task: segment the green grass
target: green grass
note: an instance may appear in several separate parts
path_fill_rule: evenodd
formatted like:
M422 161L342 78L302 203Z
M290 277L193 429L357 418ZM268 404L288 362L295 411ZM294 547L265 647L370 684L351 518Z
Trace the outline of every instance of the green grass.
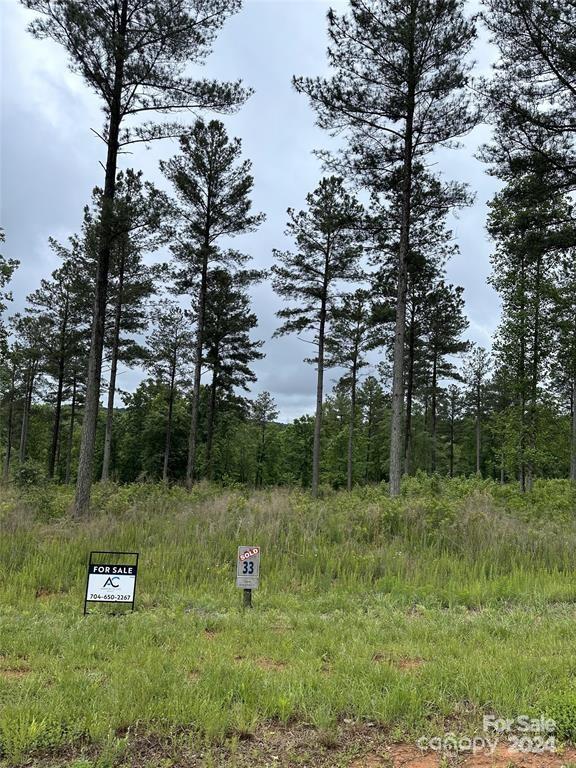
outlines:
M263 722L305 722L328 734L342 718L379 723L396 739L445 732L448 722L463 732L477 732L483 712L509 717L546 714L558 719L560 738L576 740L576 578L576 531L574 493L569 483L540 481L530 496L480 480L443 480L419 477L406 482L403 497L392 502L380 488L328 494L316 503L302 492L277 490L254 493L201 486L192 493L153 485L96 487L93 518L78 524L67 517L71 491L51 486L0 495L0 753L7 764L21 764L34 753L95 744L101 766L118 764L123 749L136 732L215 743L255 732ZM81 614L88 551L106 548L141 551L136 613L127 615ZM255 594L253 611L242 611L233 576L237 544L259 544L262 549L262 588Z

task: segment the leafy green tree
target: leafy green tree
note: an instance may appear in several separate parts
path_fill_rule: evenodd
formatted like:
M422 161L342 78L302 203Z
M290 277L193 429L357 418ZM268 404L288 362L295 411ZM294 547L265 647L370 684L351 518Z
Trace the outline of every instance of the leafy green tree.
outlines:
M449 469L448 473L450 477L454 477L455 455L456 433L457 423L462 411L463 399L461 390L457 385L452 384L448 387L447 394L448 413L449 425Z
M284 482L291 484L297 483L305 488L310 487L312 476L312 461L315 427L315 419L307 414L295 419L287 426L282 435L282 449L284 469Z
M133 393L124 393L123 398L126 408L118 414L116 429L116 453L115 466L120 481L129 482L145 479L154 480L162 477L166 446L166 407L169 395L168 388L165 381L147 377ZM176 388L174 395L171 423L169 466L169 478L180 479L185 476L188 425L189 415L189 398Z
M175 225L171 233L173 240L172 251L181 268L176 273L177 285L182 292L192 293L196 314L196 339L194 375L186 484L190 488L195 478L201 377L203 361L206 305L208 293L208 272L210 267L220 263L226 266L243 264L248 258L233 250L221 250L218 245L221 239L234 237L255 230L263 220L263 215L252 214L250 196L253 186L250 160L240 162L241 144L239 139L230 140L222 123L214 120L208 123L198 120L190 132L180 138L181 154L159 164L165 176L173 185L176 195L173 211Z
M359 388L358 395L358 402L364 425L363 434L365 450L363 460L364 469L363 478L365 483L374 482L381 482L384 476L384 466L388 459L384 452L385 441L384 437L388 434L389 422L388 424L389 400L384 393L383 387L375 376L371 375L367 377Z
M284 322L274 335L311 331L314 335L312 342L317 347L317 354L313 361L317 366L316 408L313 452L312 491L314 496L318 493L320 462L320 446L325 358L325 339L334 314L334 307L340 282L361 279L359 260L362 253L359 231L362 225L363 210L359 203L346 191L342 179L335 177L323 178L316 190L307 196L307 210L296 213L292 208L288 210L289 219L286 234L294 239L298 251L273 251L277 262L272 268L274 289L282 298L296 303L276 313Z
M97 0L21 0L25 6L39 14L29 27L34 37L51 39L63 46L69 57L71 67L101 99L105 115L105 127L100 136L105 144L107 153L98 240L98 256L91 344L88 362L87 387L75 506L77 516L86 513L90 500L104 337L107 294L114 225L113 205L115 196L118 153L127 145L180 135L182 127L171 122L159 123L142 120L150 113L171 114L203 108L228 112L238 107L248 95L240 83L228 84L191 78L184 70L192 63L199 64L206 59L216 35L229 15L240 8L240 0L120 0L107 4Z
M379 188L392 171L400 167L400 228L396 293L396 321L393 351L392 419L390 462L390 493L399 495L403 456L402 423L403 418L406 300L410 243L414 164L440 145L445 145L469 131L477 120L465 92L471 65L469 55L475 36L474 23L464 18L462 0L393 0L384 4L378 0L350 0L350 14L341 16L332 10L328 12L329 62L335 73L327 78L295 78L297 91L307 94L318 115L318 124L334 133L346 133L348 140L345 161L370 188Z

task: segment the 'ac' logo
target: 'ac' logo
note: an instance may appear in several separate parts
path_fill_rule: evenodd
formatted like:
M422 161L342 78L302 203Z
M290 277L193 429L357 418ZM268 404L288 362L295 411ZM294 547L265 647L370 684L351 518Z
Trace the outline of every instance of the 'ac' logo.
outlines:
M110 587L114 588L118 588L120 586L118 582L118 577L108 577L106 581L103 586L103 588Z

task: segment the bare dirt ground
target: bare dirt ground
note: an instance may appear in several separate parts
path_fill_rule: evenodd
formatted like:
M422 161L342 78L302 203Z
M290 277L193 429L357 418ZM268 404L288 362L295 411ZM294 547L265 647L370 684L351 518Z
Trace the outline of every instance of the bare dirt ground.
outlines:
M126 738L126 747L113 759L107 758L104 764L122 768L261 768L576 768L576 749L572 747L559 747L556 753L531 754L509 751L507 744L498 746L493 754L424 751L414 744L392 742L384 730L374 725L343 724L333 731L322 731L302 725L286 726L269 724L252 733L232 738L224 745L210 746L191 742L184 731L169 739L129 732L117 735ZM36 768L62 768L79 765L83 767L101 765L103 756L92 746L74 750L70 749L58 755L40 755L24 764Z

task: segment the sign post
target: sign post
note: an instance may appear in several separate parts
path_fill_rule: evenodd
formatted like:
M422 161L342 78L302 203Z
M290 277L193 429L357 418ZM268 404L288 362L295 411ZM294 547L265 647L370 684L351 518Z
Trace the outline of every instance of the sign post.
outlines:
M243 599L243 603L244 607L252 607L252 590L259 588L260 552L260 548L256 546L239 546L238 550L236 576L236 586L244 590Z
M84 614L86 616L88 603L98 602L127 604L131 606L131 610L134 612L136 583L139 557L139 553L129 552L116 552L92 551L89 558L84 605ZM94 556L107 556L107 562L94 562ZM131 558L134 562L126 562L127 558ZM111 562L119 559L124 562Z

